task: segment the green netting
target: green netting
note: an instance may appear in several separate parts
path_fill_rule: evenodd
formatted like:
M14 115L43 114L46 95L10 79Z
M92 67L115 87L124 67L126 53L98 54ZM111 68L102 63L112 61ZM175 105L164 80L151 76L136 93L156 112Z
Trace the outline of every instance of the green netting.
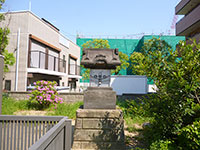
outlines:
M183 36L165 36L151 35L148 35L144 36L140 39L104 39L109 41L110 48L115 49L113 48L118 48L120 52L122 52L128 55L129 56L134 52L140 52L140 51L142 47L146 41L153 38L154 37L159 38L160 36L161 40L165 40L174 50L176 49L176 45L182 40L185 40L185 37ZM77 38L76 40L76 44L81 47L81 57L82 55L82 45L88 41L90 40L94 40L91 38ZM132 71L128 68L125 70L121 70L119 74L122 75L132 75ZM153 81L149 79L148 80L148 84L153 84ZM89 82L88 81L84 81L85 82ZM81 80L82 83L83 81Z

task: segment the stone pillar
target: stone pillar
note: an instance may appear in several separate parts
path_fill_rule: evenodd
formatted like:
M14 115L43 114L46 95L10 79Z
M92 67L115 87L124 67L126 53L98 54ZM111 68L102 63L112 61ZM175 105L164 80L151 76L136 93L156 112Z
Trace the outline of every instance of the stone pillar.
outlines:
M81 109L77 110L77 115L75 129L74 136L74 140L72 149L75 150L125 150L124 135L124 123L122 111L118 109L114 109L110 110L106 109L105 110L101 109Z
M4 58L1 54L0 57L0 116L2 112L2 97L3 83L3 74L4 62Z

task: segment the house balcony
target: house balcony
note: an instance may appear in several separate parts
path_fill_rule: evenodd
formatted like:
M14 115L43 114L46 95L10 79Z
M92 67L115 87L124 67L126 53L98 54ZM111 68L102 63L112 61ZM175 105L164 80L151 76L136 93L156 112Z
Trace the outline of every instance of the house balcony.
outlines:
M184 17L178 22L177 21L176 28L176 35L183 36L181 35L186 35L186 36L190 35L190 33L194 32L194 31L199 29L200 25L200 5L198 6L194 9L187 15Z
M75 64L69 64L68 67L68 77L73 78L81 78L80 73L80 66Z
M199 0L181 0L178 4L175 9L175 14L178 15L186 15L187 14L193 9L200 4Z
M66 61L57 57L43 52L38 50L32 50L29 54L29 63L28 72L31 73L38 73L51 75L62 76L66 76Z

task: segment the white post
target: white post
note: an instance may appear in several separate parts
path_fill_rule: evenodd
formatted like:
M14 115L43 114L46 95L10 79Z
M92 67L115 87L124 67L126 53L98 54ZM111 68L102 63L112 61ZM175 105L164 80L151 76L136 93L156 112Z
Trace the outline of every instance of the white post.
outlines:
M18 30L17 44L16 55L16 67L15 80L15 91L19 90L18 89L18 75L19 61L19 54L20 40L20 27Z

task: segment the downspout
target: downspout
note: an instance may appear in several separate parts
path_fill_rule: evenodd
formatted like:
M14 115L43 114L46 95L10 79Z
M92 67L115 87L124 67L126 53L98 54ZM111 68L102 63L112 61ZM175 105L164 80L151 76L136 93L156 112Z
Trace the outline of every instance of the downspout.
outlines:
M18 74L19 70L18 72L19 66L19 54L20 40L20 27L18 30L18 34L16 35L18 35L17 39L17 43L16 56L16 67L15 80L15 91L18 91Z

